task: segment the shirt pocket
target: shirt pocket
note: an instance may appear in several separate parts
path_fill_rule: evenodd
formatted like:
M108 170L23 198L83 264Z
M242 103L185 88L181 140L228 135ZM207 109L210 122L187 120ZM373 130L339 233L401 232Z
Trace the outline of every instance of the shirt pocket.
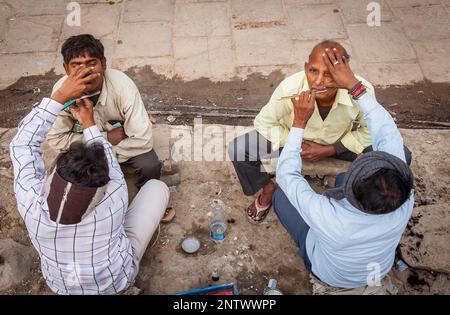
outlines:
M328 133L332 137L340 137L346 133L351 131L357 116L357 114L350 111L342 110L342 108L339 112L335 111L332 112L328 115L333 115L328 118L333 118L325 121L324 126L326 136Z

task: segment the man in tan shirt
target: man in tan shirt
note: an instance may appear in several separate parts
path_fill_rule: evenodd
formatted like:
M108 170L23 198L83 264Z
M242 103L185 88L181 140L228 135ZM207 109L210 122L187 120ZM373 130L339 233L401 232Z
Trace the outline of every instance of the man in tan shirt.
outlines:
M91 94L100 91L100 94L89 98L95 103L94 114L95 121L103 136L113 145L113 151L116 155L119 163L131 166L135 171L138 177L137 187L141 187L150 179L160 179L161 163L153 149L152 126L137 87L131 79L124 73L113 69L106 69L106 59L104 55L104 48L100 41L91 35L84 34L70 37L63 45L61 52L64 59L64 66L67 75L60 79L53 87L53 92L57 90L67 78L70 73L80 67L91 67L91 73L98 73L98 77L86 85L85 95ZM70 107L61 112L47 138L48 143L54 150L62 152L68 150L70 143L83 140L83 128L76 119Z

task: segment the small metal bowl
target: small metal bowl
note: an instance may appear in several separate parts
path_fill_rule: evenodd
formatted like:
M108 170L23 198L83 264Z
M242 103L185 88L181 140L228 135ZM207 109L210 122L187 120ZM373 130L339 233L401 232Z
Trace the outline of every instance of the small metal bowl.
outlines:
M193 236L189 236L184 239L181 244L182 249L187 253L191 254L197 252L200 247L200 242L197 238Z

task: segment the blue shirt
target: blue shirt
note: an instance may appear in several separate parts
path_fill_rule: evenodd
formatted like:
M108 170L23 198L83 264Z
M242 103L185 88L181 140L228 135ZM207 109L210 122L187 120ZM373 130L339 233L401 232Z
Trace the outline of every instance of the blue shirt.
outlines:
M280 156L277 168L277 183L304 220L310 227L306 241L306 250L312 265L312 271L324 282L334 287L347 288L354 288L372 284L383 278L390 270L394 262L396 248L412 212L414 203L414 191L412 190L409 199L399 208L389 214L375 215L365 213L352 206L346 199L338 200L332 199L316 193L301 174L302 161L300 155L304 129L292 128L285 145ZM387 152L400 158L405 162L403 140L391 116L372 96L367 93L358 100L358 104L362 110L372 138L373 149Z

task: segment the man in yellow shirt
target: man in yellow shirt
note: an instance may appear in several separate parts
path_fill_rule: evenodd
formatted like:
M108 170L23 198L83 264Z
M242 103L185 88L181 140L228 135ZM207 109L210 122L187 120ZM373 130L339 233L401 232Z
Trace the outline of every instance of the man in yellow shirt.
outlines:
M249 206L246 210L249 221L256 224L260 223L268 213L276 186L270 175L266 173L261 164L261 159L277 156L284 145L292 125L294 116L291 98L304 91L313 90L316 96L315 110L305 129L301 155L303 160L315 162L330 157L352 161L360 154L371 150L371 138L361 110L346 90L337 88L329 70L322 57L326 48L332 49L336 48L348 61L350 56L340 44L334 41L323 41L315 46L310 54L309 59L304 65L304 71L296 73L282 81L273 93L269 101L261 110L254 122L255 130L233 140L229 146L229 155L240 181L244 194L253 195L263 188L262 192ZM360 76L356 76L366 87L368 93L374 96L374 89L372 85ZM411 159L410 152L405 148L405 153L409 165Z

